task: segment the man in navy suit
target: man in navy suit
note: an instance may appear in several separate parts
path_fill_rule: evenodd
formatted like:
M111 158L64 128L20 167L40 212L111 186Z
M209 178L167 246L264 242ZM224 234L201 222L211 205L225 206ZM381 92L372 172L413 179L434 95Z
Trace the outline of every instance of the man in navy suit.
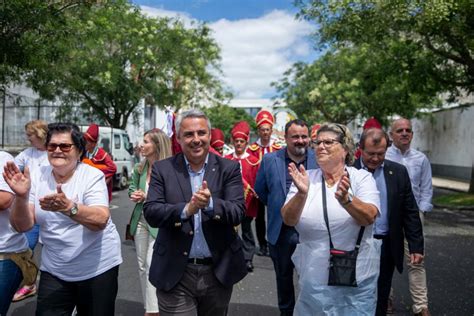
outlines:
M210 122L202 112L197 110L191 110L183 113L178 119L176 126L177 139L182 148L183 152L165 160L159 161L153 165L146 203L144 205L144 215L150 226L159 228L150 269L150 281L157 289L160 315L207 315L212 316L225 315L231 297L233 285L247 274L241 240L234 228L239 225L244 215L245 206L241 173L238 163L218 156L209 152L210 140Z
M359 169L364 168L373 174L380 194L381 207L380 214L376 219L373 229L375 238L382 240L380 271L378 282L378 291L376 316L387 315L387 303L389 296L393 274L395 266L401 274L403 268L404 248L404 237L408 241L411 263L418 264L423 261L424 245L421 221L419 217L419 210L412 189L408 171L404 166L395 162L385 159L385 155L389 141L388 134L378 128L371 128L364 131L360 139L361 156L353 166Z
M298 235L295 228L283 224L281 210L292 182L288 172L288 165L292 162L298 167L303 164L306 169L318 168L314 153L309 147L310 142L308 125L302 120L297 119L287 123L285 127L285 138L287 147L273 153L266 154L263 158L256 178L255 190L260 199L267 207L267 239L269 244L270 256L273 262L276 275L278 298L278 303L281 315L292 315L295 303L293 279L294 266L291 258L298 242Z

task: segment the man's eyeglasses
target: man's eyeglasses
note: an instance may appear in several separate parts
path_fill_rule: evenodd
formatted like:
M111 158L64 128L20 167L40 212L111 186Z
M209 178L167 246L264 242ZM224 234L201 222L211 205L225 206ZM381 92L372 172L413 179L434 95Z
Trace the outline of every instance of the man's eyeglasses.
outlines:
M334 145L336 143L340 143L340 141L335 139L329 139L325 140L318 140L312 141L312 144L316 146L320 146L318 145L323 144L325 148L326 147L330 147Z
M62 152L67 152L71 151L71 150L74 145L74 144L61 143L59 144L54 143L50 143L48 144L47 145L47 150L50 152L54 152L59 146L59 148L61 151Z

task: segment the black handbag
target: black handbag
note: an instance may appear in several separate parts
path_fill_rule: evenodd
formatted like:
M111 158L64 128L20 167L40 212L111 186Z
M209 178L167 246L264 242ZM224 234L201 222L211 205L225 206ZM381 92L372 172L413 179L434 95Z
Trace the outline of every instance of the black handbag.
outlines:
M356 274L356 263L361 241L364 233L365 228L363 225L360 229L355 248L354 250L350 251L336 249L333 244L330 231L327 208L326 195L325 181L323 176L322 183L323 209L324 213L324 218L327 229L328 230L330 246L329 271L328 284L330 286L344 286L357 287Z

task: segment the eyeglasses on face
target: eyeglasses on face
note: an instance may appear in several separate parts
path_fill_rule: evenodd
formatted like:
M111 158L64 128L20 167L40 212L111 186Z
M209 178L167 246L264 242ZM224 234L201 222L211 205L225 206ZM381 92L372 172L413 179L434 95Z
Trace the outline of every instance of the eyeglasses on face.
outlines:
M48 144L47 145L47 150L50 152L54 152L59 146L59 148L61 151L62 152L67 152L71 151L71 150L74 145L75 144L62 143L58 144L54 143L50 143Z
M312 141L312 144L316 146L320 146L318 145L323 144L325 148L326 147L330 147L337 143L340 143L340 141L335 139L327 139L325 140L318 140Z

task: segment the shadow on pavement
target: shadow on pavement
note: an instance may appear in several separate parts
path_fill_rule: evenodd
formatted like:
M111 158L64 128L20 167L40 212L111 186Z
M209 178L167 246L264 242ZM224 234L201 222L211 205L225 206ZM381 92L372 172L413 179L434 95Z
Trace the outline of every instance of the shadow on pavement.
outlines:
M228 312L228 316L254 315L265 316L273 316L279 314L279 310L277 307L261 305L250 304L234 303L230 303Z

